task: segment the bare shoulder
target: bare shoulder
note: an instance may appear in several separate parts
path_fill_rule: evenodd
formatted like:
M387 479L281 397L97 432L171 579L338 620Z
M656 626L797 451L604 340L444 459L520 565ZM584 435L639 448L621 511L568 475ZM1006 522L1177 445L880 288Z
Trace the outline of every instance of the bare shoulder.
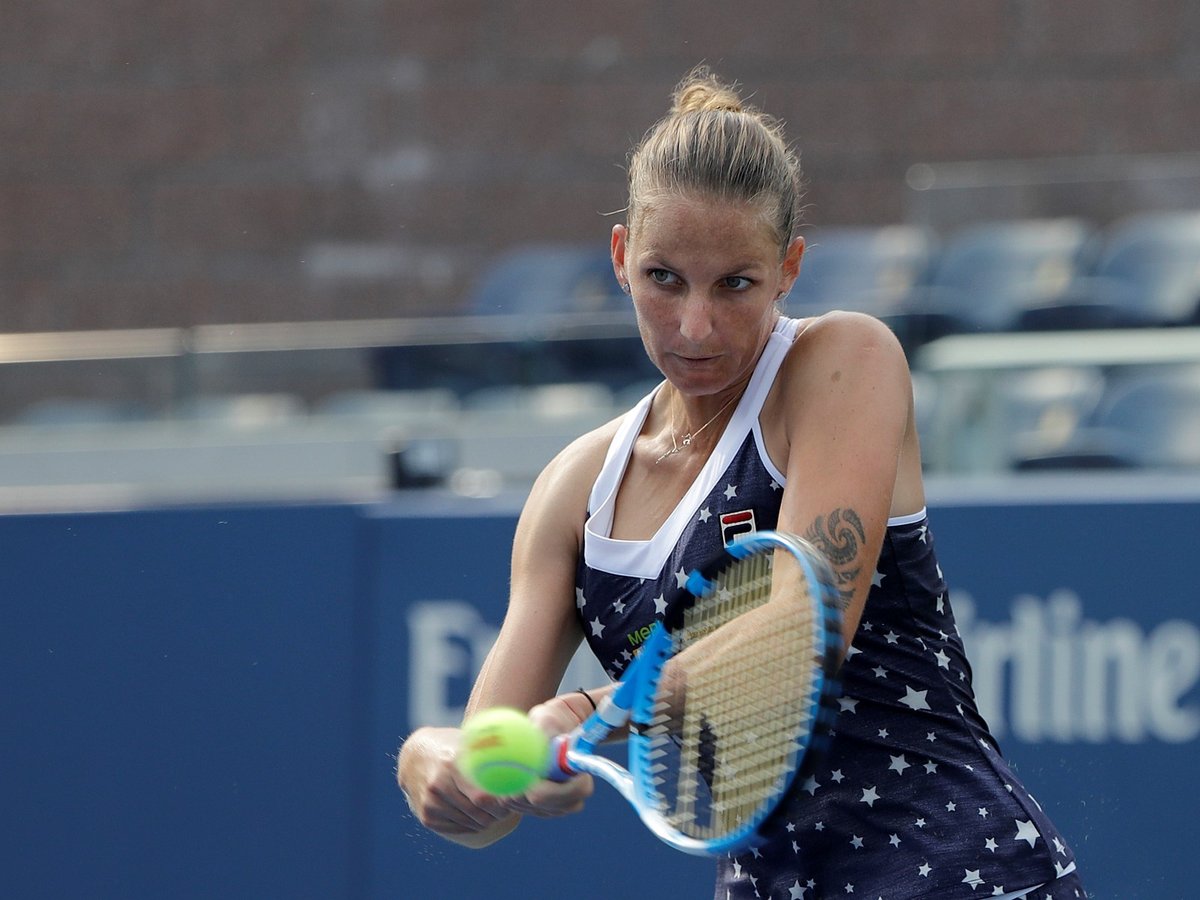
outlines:
M768 398L772 413L793 423L834 414L833 410L896 408L907 409L911 400L911 378L903 349L890 329L878 319L861 313L837 311L806 320L801 325Z
M840 354L870 352L890 361L904 361L904 352L893 332L880 320L864 313L843 311L834 311L804 321L797 335L791 355L815 357L820 359L828 355L836 356Z

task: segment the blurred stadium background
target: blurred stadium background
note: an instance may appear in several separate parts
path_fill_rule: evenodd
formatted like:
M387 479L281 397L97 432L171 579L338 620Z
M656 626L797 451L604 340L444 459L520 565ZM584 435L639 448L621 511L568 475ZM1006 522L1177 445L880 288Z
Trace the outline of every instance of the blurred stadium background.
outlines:
M446 697L461 697L480 644L502 615L505 551L514 512L535 473L569 439L620 412L654 380L606 260L608 232L624 200L621 167L630 144L664 111L671 86L703 60L788 124L808 177L805 269L786 307L797 316L834 307L868 310L891 324L910 354L933 505L980 539L1018 518L1062 523L1045 540L1102 583L1121 583L1122 522L1145 520L1143 565L1161 579L1140 595L1087 593L1070 571L980 597L1008 561L960 549L977 616L1019 623L1023 591L1045 598L1051 646L1077 607L1049 599L1065 585L1084 598L1079 635L1131 618L1168 662L1146 690L1158 724L1054 726L1015 715L1016 753L1061 779L1083 858L1106 873L1097 897L1182 897L1200 869L1153 828L1133 875L1110 853L1156 802L1124 783L1131 747L1182 783L1196 785L1197 695L1195 591L1184 571L1200 527L1200 5L1182 0L1064 2L1037 0L690 3L314 0L48 2L6 6L0 31L0 526L7 571L0 585L3 704L20 731L2 777L14 838L3 861L17 896L172 896L422 896L421 865L467 873L457 896L479 896L477 863L422 842L418 860L391 846L393 831L420 843L385 775L357 772L362 746L389 746L438 703L412 688L420 635L448 633L426 600L468 599L446 663ZM170 648L196 665L198 686L171 668L161 706L183 694L250 697L220 737L200 738L170 715L151 730L122 719L103 739L114 758L206 740L230 754L249 732L266 771L296 733L264 725L262 704L295 713L319 693L304 733L342 730L345 744L312 751L312 770L345 769L320 806L269 806L244 858L222 843L227 864L192 882L172 880L197 857L163 850L160 825L211 837L240 806L195 811L231 790L218 771L184 802L171 775L105 775L113 806L79 807L78 792L52 786L62 746L105 724L95 713L165 673L145 662ZM450 520L484 532L489 555L465 582L408 584L400 557ZM231 662L247 633L278 663L269 690ZM325 823L287 853L267 849L265 832L319 813ZM1016 671L1020 653L980 626L978 644ZM299 662L329 654L328 684ZM91 846L76 875L53 861ZM1102 506L1113 528L1085 538ZM164 598L151 612L128 604L147 594ZM254 860L297 875L274 881ZM314 862L332 845L337 864Z

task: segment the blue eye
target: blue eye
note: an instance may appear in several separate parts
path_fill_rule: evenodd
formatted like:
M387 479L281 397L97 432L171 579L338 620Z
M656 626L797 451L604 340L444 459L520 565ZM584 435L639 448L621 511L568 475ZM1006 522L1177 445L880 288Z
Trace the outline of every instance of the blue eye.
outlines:
M737 291L743 291L749 289L753 284L751 279L741 276L730 276L723 279L724 284L726 288Z
M656 284L664 286L674 284L678 282L678 277L673 273L668 270L659 268L654 268L647 271L647 277Z

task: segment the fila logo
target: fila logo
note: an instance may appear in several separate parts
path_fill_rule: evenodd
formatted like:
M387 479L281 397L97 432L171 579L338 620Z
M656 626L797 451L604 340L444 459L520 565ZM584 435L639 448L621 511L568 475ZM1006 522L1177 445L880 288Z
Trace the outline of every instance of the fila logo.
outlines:
M751 508L750 510L721 514L719 519L724 546L728 546L737 537L744 534L752 533L757 530L754 512Z

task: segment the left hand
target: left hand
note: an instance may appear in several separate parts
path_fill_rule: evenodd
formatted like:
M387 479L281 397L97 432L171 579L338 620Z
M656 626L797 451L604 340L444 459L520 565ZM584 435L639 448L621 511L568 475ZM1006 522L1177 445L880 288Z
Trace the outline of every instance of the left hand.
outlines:
M583 773L564 782L542 781L521 795L502 801L509 810L542 818L553 818L581 811L594 789L593 776ZM591 707L586 698L576 692L557 696L532 708L529 713L529 718L551 738L570 732L592 712Z

